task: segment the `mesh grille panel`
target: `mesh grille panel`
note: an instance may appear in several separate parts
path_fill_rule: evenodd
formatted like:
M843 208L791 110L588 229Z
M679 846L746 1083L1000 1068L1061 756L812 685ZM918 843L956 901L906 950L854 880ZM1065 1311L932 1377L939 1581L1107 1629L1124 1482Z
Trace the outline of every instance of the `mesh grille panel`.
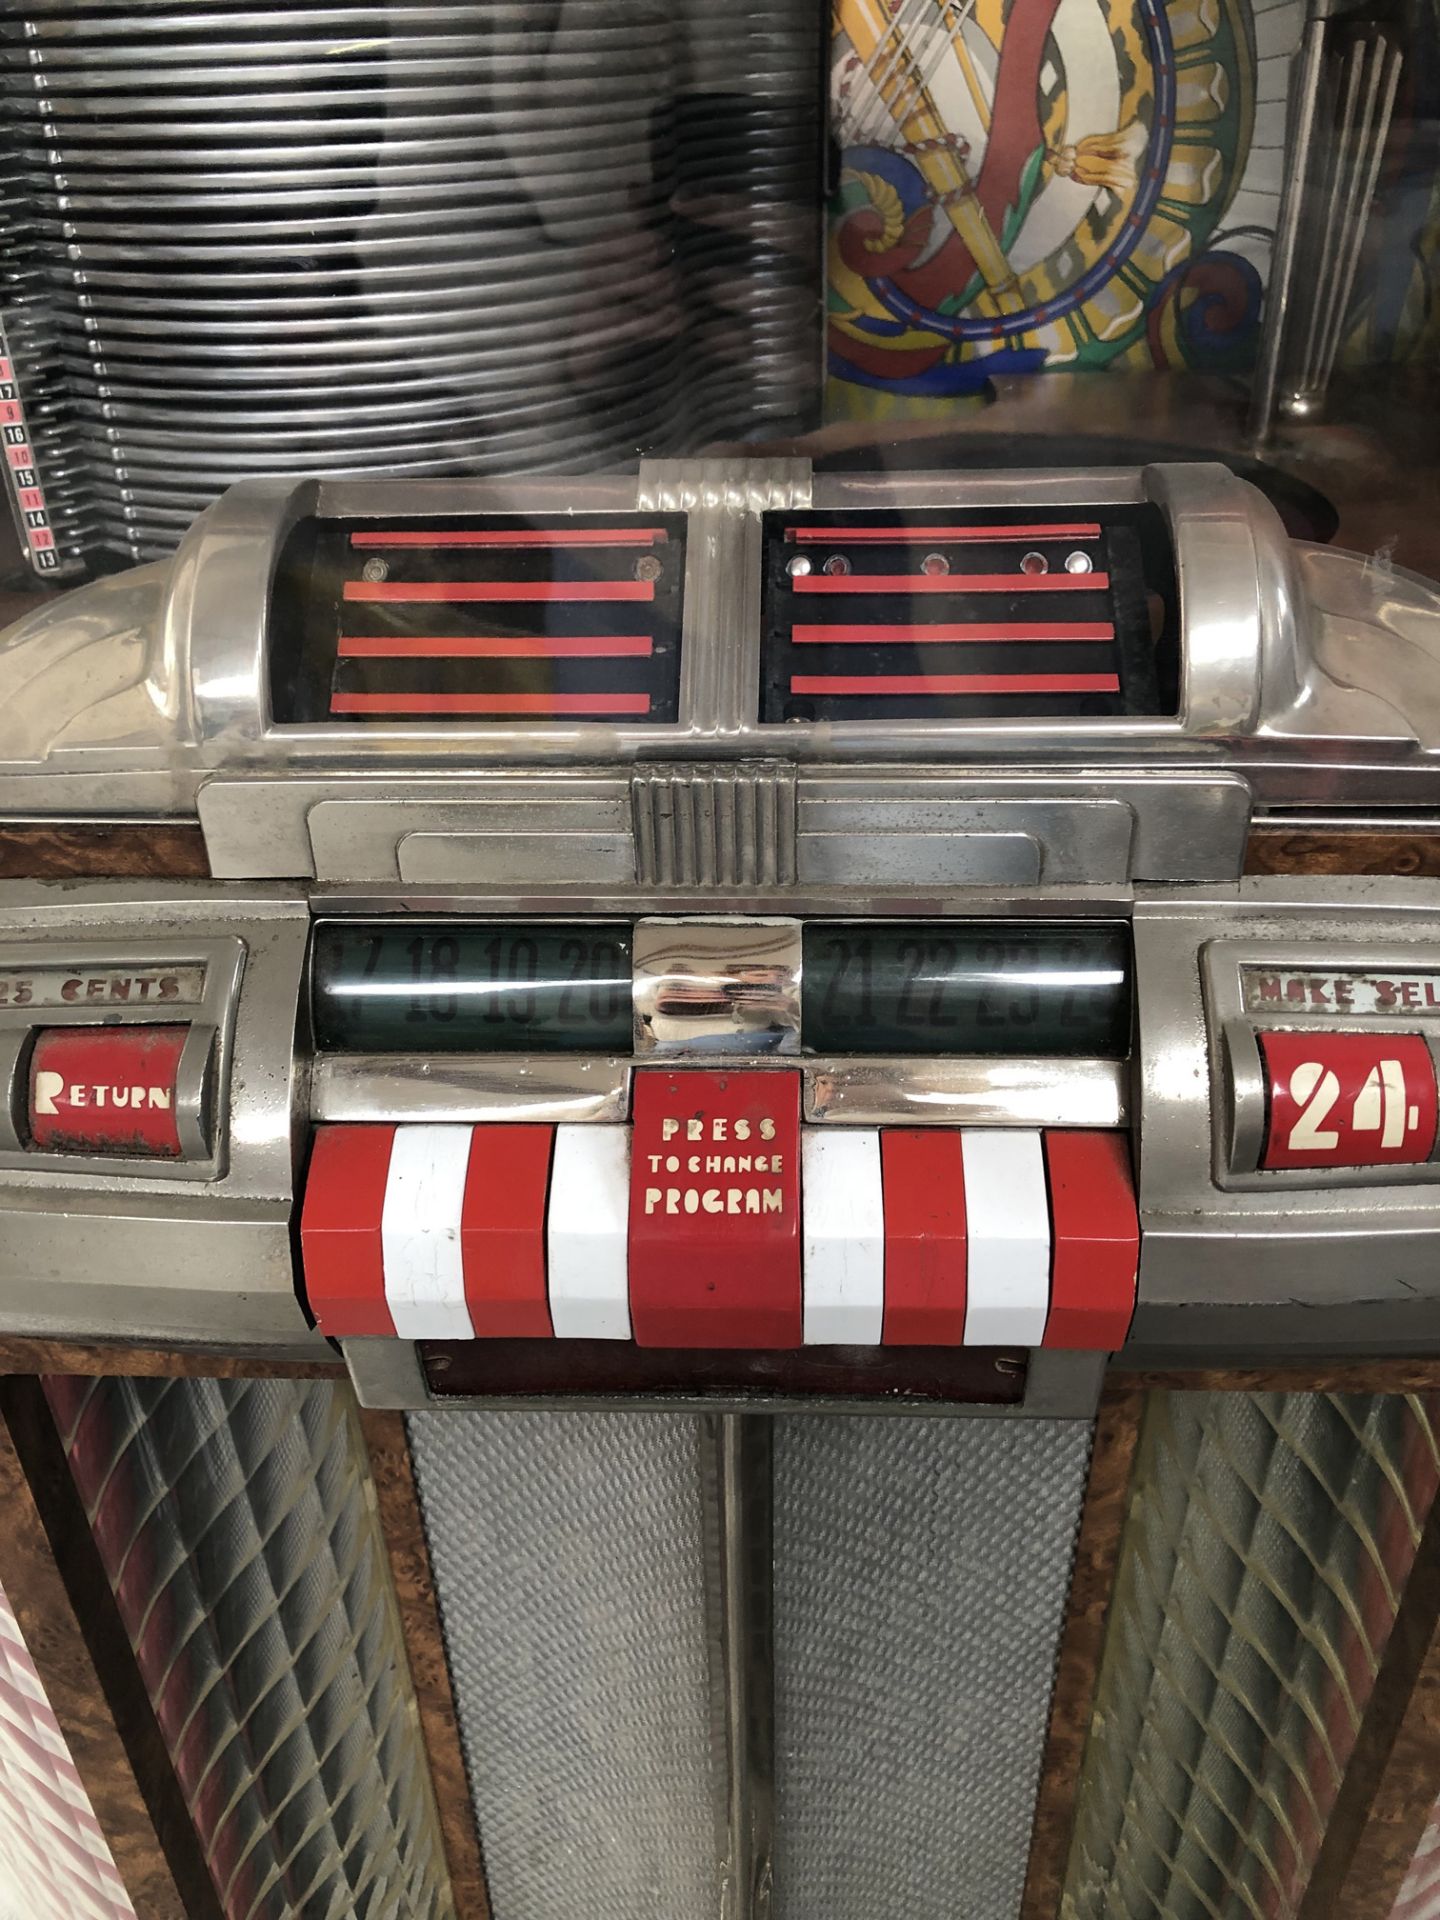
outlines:
M62 1379L44 1383L122 1615L229 1920L451 1920L453 1910L385 1555L368 1488L363 1445L348 1394L327 1384L260 1381Z
M1090 1428L1076 1423L803 1418L779 1422L776 1454L777 1920L998 1920L1019 1908L1058 1641L1091 1440Z
M1304 1893L1438 1481L1433 1402L1394 1396L1156 1394L1147 1409L1079 1797L1063 1912L1066 1920L1241 1920L1286 1920Z
M6 1595L0 1591L0 1920L42 1920L51 1915L71 1920L137 1920L133 1908Z
M697 1421L661 1415L445 1414L413 1415L408 1423L467 1763L497 1920L710 1920L717 1908Z

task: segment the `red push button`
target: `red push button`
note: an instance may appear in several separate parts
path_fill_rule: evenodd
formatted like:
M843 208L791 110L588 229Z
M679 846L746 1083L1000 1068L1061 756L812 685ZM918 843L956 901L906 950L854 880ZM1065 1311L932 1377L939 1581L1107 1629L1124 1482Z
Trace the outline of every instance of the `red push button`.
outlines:
M187 1026L132 1025L128 1026L52 1028L38 1033L32 1050L29 1081L29 1126L31 1142L36 1149L104 1155L180 1158L182 1150L177 1124L177 1083L181 1054L191 1029Z
M634 1338L640 1346L781 1349L802 1345L799 1143L800 1075L785 1071L652 1071L636 1073L628 1243L630 1312Z
M880 1134L885 1241L883 1345L963 1345L966 1310L967 1248L965 1192L960 1132L938 1129L887 1129Z
M1268 1085L1267 1126L1261 1165L1264 1169L1341 1168L1425 1163L1434 1151L1437 1129L1437 1081L1432 1055L1424 1040L1413 1034L1355 1033L1312 1033L1288 1031L1257 1033Z
M1127 1141L1121 1133L1048 1130L1044 1140L1053 1236L1050 1308L1043 1342L1050 1349L1113 1351L1124 1345L1135 1310L1140 1234Z

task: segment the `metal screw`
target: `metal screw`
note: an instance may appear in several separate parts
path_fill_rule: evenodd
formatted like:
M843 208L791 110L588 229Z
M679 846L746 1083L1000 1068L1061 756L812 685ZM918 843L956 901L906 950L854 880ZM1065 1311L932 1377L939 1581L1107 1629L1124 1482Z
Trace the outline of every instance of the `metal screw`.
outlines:
M812 570L812 563L809 557L804 555L798 555L791 558L787 563L787 573L792 577L798 577L808 575Z
M658 557L648 554L637 558L634 567L634 575L637 580L646 581L654 581L661 575L662 564Z
M1071 553L1067 558L1065 564L1066 571L1071 574L1087 574L1093 571L1093 561L1090 555L1078 550Z
M387 579L389 572L389 564L384 558L372 557L364 562L362 569L362 578L369 582L382 582Z

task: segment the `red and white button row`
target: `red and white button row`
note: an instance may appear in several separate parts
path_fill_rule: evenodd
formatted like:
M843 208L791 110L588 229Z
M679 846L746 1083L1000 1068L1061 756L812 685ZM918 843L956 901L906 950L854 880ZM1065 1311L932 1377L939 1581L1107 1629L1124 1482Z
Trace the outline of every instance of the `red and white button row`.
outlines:
M653 1072L636 1075L635 1128L588 1125L343 1125L319 1129L301 1219L306 1291L320 1329L334 1337L631 1339L645 1347L779 1349L810 1345L1004 1345L1111 1350L1123 1343L1133 1311L1139 1234L1126 1144L1121 1134L1022 1130L800 1129L798 1074Z

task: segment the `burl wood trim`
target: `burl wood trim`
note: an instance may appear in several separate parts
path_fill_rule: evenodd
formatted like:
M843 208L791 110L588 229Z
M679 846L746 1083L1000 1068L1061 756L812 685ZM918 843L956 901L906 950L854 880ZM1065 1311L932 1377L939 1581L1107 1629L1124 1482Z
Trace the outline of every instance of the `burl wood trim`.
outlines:
M1134 1388L1108 1386L1103 1396L1098 1417L1052 1698L1020 1920L1056 1920L1070 1847L1080 1770L1091 1721L1106 1625L1146 1394Z
M210 871L203 833L197 822L153 822L15 823L0 825L0 879L105 878L209 878Z
M0 1374L71 1374L85 1377L192 1378L338 1379L346 1375L343 1363L324 1352L311 1361L290 1361L260 1356L225 1354L196 1349L157 1348L105 1343L84 1343L18 1336L0 1336Z
M1296 1920L1388 1920L1440 1791L1440 1502L1433 1503L1363 1718Z
M220 1904L38 1380L0 1380L0 1580L139 1920L225 1920Z
M403 1416L399 1412L364 1410L360 1413L391 1569L444 1840L458 1920L489 1920L491 1911L480 1843L465 1767L450 1676L441 1630L438 1602Z
M1440 834L1399 830L1333 829L1300 830L1268 829L1262 824L1251 830L1246 852L1245 871L1253 875L1328 875L1440 877Z

